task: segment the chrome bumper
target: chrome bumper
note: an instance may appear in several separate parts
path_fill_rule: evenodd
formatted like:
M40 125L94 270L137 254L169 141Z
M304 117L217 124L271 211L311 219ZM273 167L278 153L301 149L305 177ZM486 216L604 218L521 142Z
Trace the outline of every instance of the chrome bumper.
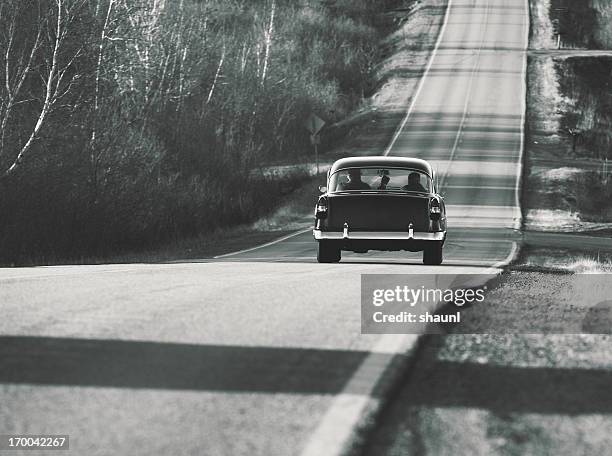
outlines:
M315 240L407 240L430 241L443 241L445 237L445 232L413 232L412 234L408 232L367 232L355 231L347 232L346 230L343 232L322 232L324 231L314 229L313 233Z

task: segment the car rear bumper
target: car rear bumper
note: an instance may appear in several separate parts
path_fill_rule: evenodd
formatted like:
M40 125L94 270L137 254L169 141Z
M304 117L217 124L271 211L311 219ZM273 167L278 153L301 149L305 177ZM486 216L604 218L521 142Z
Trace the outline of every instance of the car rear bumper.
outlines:
M346 233L344 232L328 232L314 229L313 232L314 237L317 241L322 240L332 240L337 241L352 240L391 241L444 241L446 232L415 232L411 234L407 232L376 232L354 231Z

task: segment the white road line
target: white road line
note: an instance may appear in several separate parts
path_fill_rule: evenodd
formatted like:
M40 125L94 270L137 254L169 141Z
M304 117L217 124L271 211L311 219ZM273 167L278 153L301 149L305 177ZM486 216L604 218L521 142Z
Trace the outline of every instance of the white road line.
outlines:
M390 152L406 124L407 123L422 89L440 45L447 25L452 4L452 0L449 0L447 6L443 23L441 28L433 51L430 57L424 73L423 74L419 82L417 89L405 116L402 122L397 129L390 143L383 154L386 157Z
M284 262L315 262L315 257L311 255L306 257L291 256L281 257L283 256L265 257L248 257L246 260L241 258L233 259L228 257L227 261L248 263L249 262L260 262L260 261L281 263Z
M336 396L333 403L312 435L301 454L303 456L338 456L342 454L350 443L352 437L366 409L371 405L373 400L372 393L377 384L391 364L395 356L404 355L415 348L419 337L415 335L384 335L379 341L373 351L364 361L340 394ZM433 51L415 94L404 119L396 131L383 155L388 155L407 122L411 114L432 65L447 26L453 0L449 0L442 25ZM350 391L356 391L355 386L363 387L368 384L368 394L357 396ZM391 354L385 362L381 363L380 351ZM380 404L380 400L376 400L375 408Z
M313 434L301 454L305 456L341 455L348 447L353 433L359 424L359 420L367 407L378 408L380 401L370 397L377 383L391 363L394 357L389 357L386 363L381 363L380 358L375 352L368 356L340 394L335 397L334 402ZM451 0L449 0L443 24L433 52L405 117L393 137L384 154L388 155L409 119L436 55L446 27L451 7ZM419 338L415 335L394 336L386 335L381 338L374 351L391 349L390 353L398 355L414 349ZM523 67L523 109L521 125L521 146L519 167L516 186L517 204L519 207L519 190L524 142L524 126L526 99L526 52ZM518 251L518 244L514 241L509 255L503 260L494 265L486 271L494 273L514 259ZM356 385L363 387L364 383L369 385L369 395L359 395L351 394ZM528 0L525 0L526 6L527 22L529 11Z
M459 140L464 127L468 112L468 109L474 81L474 76L480 65L480 58L488 27L487 22L489 14L489 1L487 0L486 5L483 31L481 36L475 63L474 64L471 71L463 109L462 117L458 127L454 142L448 161L448 166L440 181L440 188L443 189L450 170L450 166L453 161L459 144Z
M506 266L515 259L515 258L518 253L518 243L513 241L511 250L508 256L503 260L499 262L494 264L491 269L496 269L501 268Z
M224 258L240 254L249 252L266 247L276 244L291 238L307 232L312 230L312 228L307 228L302 230L301 230L282 237L267 243L259 245L254 247L216 256L213 257L213 259L217 259Z
M372 394L381 377L398 354L405 354L416 347L419 335L393 335L389 334L381 337L378 342L344 388L342 392L338 394L304 449L300 455L305 456L315 456L340 455L344 452L353 432L357 427L365 409L370 406L373 399ZM367 384L367 394L356 394L351 391L362 391ZM391 356L384 357L380 354L386 354Z
M527 91L527 51L529 44L530 16L530 11L529 0L525 0L525 6L526 10L525 19L525 32L523 44L522 43L523 48L522 83L522 98L520 132L520 137L519 156L517 169L516 182L515 205L520 208L520 196L521 182L525 141L526 103ZM522 225L522 213L520 218L516 221L515 228L520 229Z

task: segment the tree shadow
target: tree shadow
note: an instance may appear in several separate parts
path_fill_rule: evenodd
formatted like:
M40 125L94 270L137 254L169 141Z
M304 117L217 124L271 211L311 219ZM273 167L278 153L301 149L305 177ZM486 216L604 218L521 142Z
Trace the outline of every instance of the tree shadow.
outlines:
M41 337L0 336L0 383L155 389L311 394L336 394L342 390L349 379L369 353L362 351L261 347L202 345L152 342ZM380 363L386 363L392 355L380 354ZM353 394L367 394L367 390L357 386Z
M513 366L442 360L437 356L443 345L445 336L437 335L427 335L426 345L419 354L420 363L416 363L410 380L402 392L408 402L403 404L405 408L409 406L482 408L498 414L519 413L559 414L574 415L612 412L612 395L608 394L612 380L612 370L598 369Z

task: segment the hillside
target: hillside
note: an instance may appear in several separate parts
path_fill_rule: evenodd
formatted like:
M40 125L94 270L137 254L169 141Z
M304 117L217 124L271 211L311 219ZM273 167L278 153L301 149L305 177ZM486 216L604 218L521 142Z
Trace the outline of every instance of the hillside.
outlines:
M301 184L298 176L284 183L254 171L262 164L281 160L288 163L311 151L303 121L313 111L331 124L342 120L358 107L373 89L373 67L379 58L379 41L392 27L384 12L412 2L397 0L366 1L218 0L4 0L0 6L0 68L0 133L0 260L6 264L104 254L146 246L252 220L273 208L281 196Z

